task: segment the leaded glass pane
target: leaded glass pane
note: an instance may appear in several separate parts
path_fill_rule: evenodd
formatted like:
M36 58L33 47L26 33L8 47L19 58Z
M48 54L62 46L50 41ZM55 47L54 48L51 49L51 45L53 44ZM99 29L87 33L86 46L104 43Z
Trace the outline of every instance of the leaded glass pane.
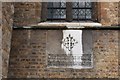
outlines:
M90 2L86 2L86 4L85 4L87 8L91 8L92 7L92 3Z
M66 3L64 2L49 2L48 5L48 19L65 19L66 17Z
M85 19L85 9L73 9L73 15L74 13L73 18L76 19Z
M85 9L80 9L78 10L79 12L78 18L81 19L85 19Z
M91 2L73 2L73 8L91 8L92 5Z
M92 2L73 2L72 5L73 6L71 10L73 15L70 15L74 17L72 18L75 20L91 20L92 16ZM66 2L64 1L62 2L49 2L48 5L48 19L66 19L66 14L67 16L66 11Z
M75 8L82 7L80 8L85 7L85 2L73 2L73 7Z
M61 19L66 18L66 16L66 14L65 16L66 12L65 9L54 9L53 12L53 18L56 18L54 19L59 18L63 18Z
M66 2L61 2L61 7L65 7L64 8L66 7Z
M46 17L51 18L52 18L52 9L48 9L48 16Z
M64 9L49 9L48 12L48 19L65 19L66 17L66 10Z
M74 2L73 4L73 8L78 7L78 2Z
M74 13L73 18L76 19L78 18L78 16L79 13L77 9L73 9L73 15Z
M48 5L49 8L65 8L66 7L66 3L64 2L49 2Z
M66 3L64 2L54 2L50 5L53 5L51 7L59 8L63 8L64 7L65 8L66 7Z
M86 19L91 19L91 14L92 16L91 11L91 9L86 9L85 13L86 11Z
M93 18L91 17L92 15L92 3L90 2L73 2L73 11L72 9L73 15L73 19L81 20L85 20Z
M49 7L47 8L51 8L53 5L52 1L51 3L50 1L47 6Z

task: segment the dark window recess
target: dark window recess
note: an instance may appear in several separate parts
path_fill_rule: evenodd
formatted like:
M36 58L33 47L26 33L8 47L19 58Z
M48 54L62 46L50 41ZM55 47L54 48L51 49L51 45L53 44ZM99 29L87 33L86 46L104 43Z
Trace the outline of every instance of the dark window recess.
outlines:
M91 20L92 18L92 2L70 2L72 3L66 2L49 2L47 5L47 9L48 11L47 16L47 20L65 20L69 21L76 20L80 21L78 20ZM70 20L67 19L72 19Z

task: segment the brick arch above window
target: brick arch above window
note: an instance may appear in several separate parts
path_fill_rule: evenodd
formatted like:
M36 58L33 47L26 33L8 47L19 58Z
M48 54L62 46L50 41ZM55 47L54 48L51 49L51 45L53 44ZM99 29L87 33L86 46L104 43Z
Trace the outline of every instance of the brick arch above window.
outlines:
M58 21L69 21L67 22L76 21L87 21L85 20L94 21L98 21L98 12L99 14L98 7L98 3L96 2L84 2L82 6L82 2L65 2L64 6L62 7L61 7L63 3L57 2L59 5L60 3L60 6L56 5L58 6L53 6L53 5L57 3L55 2L43 2L42 5L41 16L41 20L42 22L49 21L54 21L52 22L56 21L60 22ZM50 4L54 4L52 5L50 6ZM53 11L54 13L54 14L52 13ZM50 12L51 10L51 14Z

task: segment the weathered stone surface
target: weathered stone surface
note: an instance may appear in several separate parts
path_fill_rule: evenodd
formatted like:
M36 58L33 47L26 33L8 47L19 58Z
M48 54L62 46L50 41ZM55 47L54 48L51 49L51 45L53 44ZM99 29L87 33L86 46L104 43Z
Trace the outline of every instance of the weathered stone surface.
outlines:
M2 50L2 54L1 52L2 60L2 78L7 78L8 68L9 57L10 51L11 45L10 47L11 43L11 40L12 26L13 23L12 16L14 12L13 5L12 3L7 3L3 2L2 5L2 28L0 28L1 30L1 35L0 33L1 37L0 39L2 39L2 46L1 44Z

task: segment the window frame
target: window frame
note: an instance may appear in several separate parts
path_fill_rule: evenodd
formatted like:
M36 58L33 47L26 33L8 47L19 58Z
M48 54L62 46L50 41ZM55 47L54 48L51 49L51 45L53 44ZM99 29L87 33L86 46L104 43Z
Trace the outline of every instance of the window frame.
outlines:
M98 15L97 17L98 13L98 10L95 8L99 8L97 6L97 2L92 2L91 13L91 19L73 19L73 16L70 16L74 14L73 13L72 9L73 11L72 2L66 2L66 19L60 19L62 18L58 19L49 19L47 18L48 8L47 9L48 2L42 2L42 6L41 15L41 22L51 21L52 22L67 22L78 21L76 22L81 21L91 21L98 22ZM86 7L86 9L87 9L87 8ZM94 11L93 12L93 10L94 10Z

